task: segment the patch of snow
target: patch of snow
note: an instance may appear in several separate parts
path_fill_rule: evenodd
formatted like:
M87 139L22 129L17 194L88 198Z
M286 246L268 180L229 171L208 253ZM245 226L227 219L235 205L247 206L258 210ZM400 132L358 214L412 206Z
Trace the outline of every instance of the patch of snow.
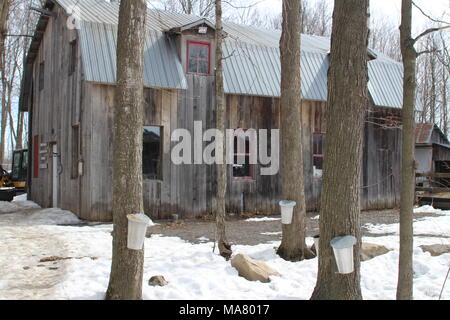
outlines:
M27 201L27 194L21 194L23 195L15 196L13 200L14 201Z
M311 218L313 220L319 220L320 219L320 215L317 215Z
M26 194L22 194L22 195L14 197L13 201L11 202L0 201L0 214L4 213L8 213L15 212L25 209L36 209L40 208L40 206L33 202L27 200L27 196Z
M69 212L57 209L42 209L15 220L0 214L0 264L3 268L0 274L0 299L103 299L107 288L111 263L112 241L112 223L93 226L63 226L54 224L77 221L76 217ZM275 241L254 245L233 245L233 254L241 253L264 262L279 272L280 276L273 276L270 283L250 282L239 276L230 263L212 251L212 242L193 244L176 237L165 237L158 234L145 239L143 293L144 299L224 299L309 299L315 286L317 274L317 258L294 263L283 260L275 252L281 241ZM428 217L415 222L415 232L424 233L435 223L441 227L434 237L415 237L413 254L415 299L437 299L449 266L450 254L434 257L418 248L422 244L450 243L450 239L443 236L450 233L450 223L438 219L450 218L450 214L437 217ZM364 299L395 299L398 269L399 239L398 235L375 237L364 237L363 241L384 245L393 251L361 263L361 287ZM170 282L166 287L152 287L147 284L149 277L161 274ZM75 257L38 267L40 258L50 256ZM396 225L378 225L378 231L388 233ZM450 290L445 288L442 299L450 299ZM306 241L309 246L314 242L309 236ZM54 265L58 270L49 270ZM25 265L31 269L25 270Z
M450 211L445 211L440 209L436 209L429 205L425 205L414 209L414 213L427 213L442 214L446 215L444 214L450 215Z
M278 221L282 219L280 218L267 217L263 217L261 218L250 218L245 220L245 221L250 222L257 222L274 221Z
M264 232L259 234L264 235L270 235L268 236L275 235L280 235L283 233L281 232Z
M439 210L441 215L437 217L428 217L417 219L415 219L413 223L414 235L426 235L441 236L446 237L450 236L450 211L445 211ZM370 223L364 225L370 233L379 234L391 233L398 235L399 233L399 223L391 224L379 224L375 225Z
M0 213L4 213L13 212L19 210L21 209L15 204L11 202L1 201L0 202Z

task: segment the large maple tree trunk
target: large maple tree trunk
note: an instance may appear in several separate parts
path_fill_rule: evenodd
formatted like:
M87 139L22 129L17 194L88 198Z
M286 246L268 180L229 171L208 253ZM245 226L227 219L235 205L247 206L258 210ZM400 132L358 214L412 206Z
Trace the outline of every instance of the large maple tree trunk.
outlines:
M401 36L401 47L404 70L403 104L402 119L403 117L402 144L402 160L401 179L402 183L400 213L400 243L399 270L397 292L397 299L402 300L408 300L413 299L413 213L415 177L414 158L414 130L415 125L414 112L414 106L416 82L416 59L417 55L414 45L415 41L411 38L412 8L412 0L402 0L402 18L400 30Z
M132 1L121 1L120 6L118 32L117 59L117 84L115 93L113 159L113 219L114 223L113 240L113 252L110 279L106 299L112 299L137 300L142 299L142 291L144 250L128 250L127 245L127 214L143 213L142 172L143 118L143 60L145 33L146 1L142 0L134 0Z
M223 27L222 24L222 5L221 0L216 0L215 4L216 14L216 24L215 39L216 43L215 54L215 74L216 106L216 123L217 129L223 133L223 137L225 137L225 111L224 96L223 73L222 48ZM227 184L227 167L224 160L222 164L217 164L217 186L215 218L216 218L216 236L220 255L226 259L230 258L232 253L231 246L228 242L226 236L226 227L225 223L226 211L226 206L225 199ZM223 158L225 161L225 147L223 150Z
M305 244L306 210L304 186L303 153L301 115L301 80L300 67L301 25L301 0L283 0L283 11L282 34L280 42L281 70L281 158L282 195L283 200L291 200L296 202L291 224L282 224L282 242L277 252L284 260L297 261L314 256Z
M362 299L360 284L360 246L361 242L360 227L360 180L361 172L364 118L368 105L368 96L367 85L368 81L367 62L368 25L368 0L340 0L335 2L331 43L330 64L328 79L328 100L326 113L327 131L327 139L325 149L323 185L321 198L320 223L319 266L317 283L311 299L342 300L353 300ZM354 235L358 241L354 248L354 272L350 274L339 274L330 242L333 238L346 235Z

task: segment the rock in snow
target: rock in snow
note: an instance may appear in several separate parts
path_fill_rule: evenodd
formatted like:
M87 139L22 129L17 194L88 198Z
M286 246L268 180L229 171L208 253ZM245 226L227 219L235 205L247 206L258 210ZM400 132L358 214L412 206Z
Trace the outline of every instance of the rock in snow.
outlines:
M446 253L450 253L450 245L436 244L432 245L423 245L419 247L425 252L429 252L431 255L432 256L439 256Z
M231 259L231 264L234 268L238 270L240 276L250 281L260 281L265 283L270 282L270 276L275 275L280 275L276 271L271 268L265 263L261 261L255 260L245 255L241 254L238 254Z
M162 275L157 275L159 276L152 276L150 279L148 284L152 286L160 286L162 287L168 285L168 283Z
M361 261L367 261L381 255L388 253L390 250L385 247L384 246L371 243L362 243L361 250Z

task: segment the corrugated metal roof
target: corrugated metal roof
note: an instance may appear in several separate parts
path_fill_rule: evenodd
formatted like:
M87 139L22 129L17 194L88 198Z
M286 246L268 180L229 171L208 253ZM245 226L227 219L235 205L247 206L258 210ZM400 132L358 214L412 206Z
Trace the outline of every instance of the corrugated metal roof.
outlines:
M416 125L415 135L416 139L416 143L421 144L429 144L433 141L431 141L432 133L434 128L434 124L428 123L424 123L420 124Z
M446 135L442 131L436 124L428 123L417 123L416 126L415 132L416 144L439 144L448 147L449 145L449 141ZM433 137L433 131L435 131L439 135Z
M280 96L280 57L278 46L281 32L254 28L231 23L224 23L224 30L229 35L223 46L225 59L224 64L224 87L226 93L265 96ZM110 83L115 83L115 55L118 13L118 5L99 0L56 0L67 12L72 12L73 5L77 5L78 18L83 21L80 33L82 52L87 81ZM157 10L148 10L147 23L148 33L145 51L145 86L183 89L187 87L185 75L174 45L167 37L164 31L197 21L200 17L193 15L178 14ZM328 53L330 49L330 39L322 37L302 35L302 54L301 59L302 81L302 95L304 99L325 101L327 97L327 85ZM375 105L398 108L402 107L403 66L380 53L374 52L378 58L369 62L369 91Z
M261 46L233 41L225 41L223 47L223 54L226 58L224 62L224 87L226 93L234 94L268 96L280 96L281 69L280 60L280 53L278 48ZM301 59L302 85L302 98L309 100L318 100L323 101L327 99L327 80L328 60L327 55L316 52L302 51Z
M86 81L104 83L116 83L116 58L117 36L117 26L115 25L90 22L82 22L82 26L80 32L80 40L83 63ZM160 32L148 30L144 50L144 86L154 87L182 89L187 89L187 84L181 63L178 58L172 41Z
M376 59L368 62L368 72L369 78L368 89L375 105L382 106L401 107L403 99L403 67L401 64L391 63L387 63L383 61L379 61Z

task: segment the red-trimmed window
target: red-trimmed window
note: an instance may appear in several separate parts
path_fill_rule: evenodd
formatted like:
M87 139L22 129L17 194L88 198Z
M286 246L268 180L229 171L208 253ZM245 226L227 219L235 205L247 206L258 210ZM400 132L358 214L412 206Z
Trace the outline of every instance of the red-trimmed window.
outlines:
M187 73L206 75L210 74L210 43L205 42L193 41L187 41Z
M251 136L244 134L245 130L235 130L234 142L233 163L233 180L255 180L255 164L250 164L251 154L251 150L253 149L255 141L252 141ZM241 144L241 149L238 148L239 144Z
M324 150L325 134L316 132L317 133L313 133L313 159L314 177L321 177L322 175L323 166Z
M38 178L39 176L40 153L38 152L40 151L39 136L37 135L34 136L33 145L33 178Z

